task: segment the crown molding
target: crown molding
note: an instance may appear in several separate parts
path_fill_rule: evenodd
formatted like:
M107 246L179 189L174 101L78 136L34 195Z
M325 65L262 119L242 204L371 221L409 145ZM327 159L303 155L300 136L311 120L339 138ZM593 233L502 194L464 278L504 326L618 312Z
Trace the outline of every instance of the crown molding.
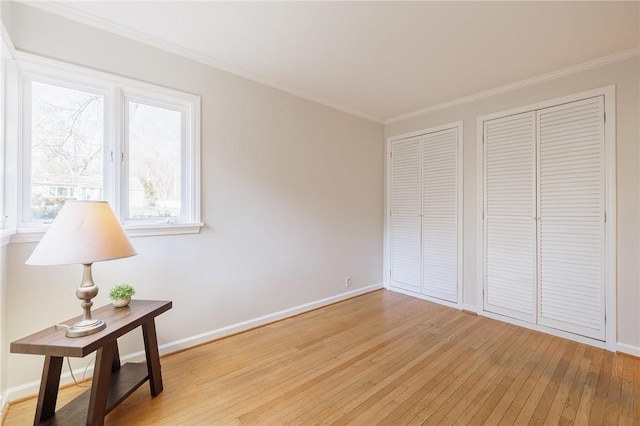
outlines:
M384 124L384 119L304 92L243 68L232 65L196 51L171 43L161 39L92 15L50 0L40 1L17 0L17 2L71 20L132 40L151 46L206 65L241 77L255 82L328 107L374 122Z
M247 79L258 83L290 94L367 120L385 125L475 101L584 71L639 56L640 48L634 48L564 68L527 79L488 90L386 119L363 112L307 93L268 78L264 76L219 60L196 51L179 46L161 39L92 15L51 0L38 1L16 0L17 2L96 28L142 43Z
M15 57L16 50L10 37L2 21L0 21L0 49L2 49L2 54L8 56L10 59Z
M384 121L385 125L412 118L422 115L473 102L482 99L534 85L551 80L574 74L595 68L640 56L640 48L633 48L628 50L622 51L617 53L581 63L530 78L464 97L393 117Z

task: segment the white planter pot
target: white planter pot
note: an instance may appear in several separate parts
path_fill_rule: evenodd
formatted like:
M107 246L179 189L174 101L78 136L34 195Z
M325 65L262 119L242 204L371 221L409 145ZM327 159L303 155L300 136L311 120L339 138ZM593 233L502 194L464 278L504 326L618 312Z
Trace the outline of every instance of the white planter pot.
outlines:
M131 299L129 296L128 298L122 299L116 299L112 301L113 305L118 308L123 307L125 307L130 303Z

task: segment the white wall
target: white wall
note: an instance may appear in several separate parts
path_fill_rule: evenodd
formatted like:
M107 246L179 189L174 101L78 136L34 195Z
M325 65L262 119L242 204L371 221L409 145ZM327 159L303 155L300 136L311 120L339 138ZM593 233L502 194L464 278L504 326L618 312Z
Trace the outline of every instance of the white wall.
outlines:
M279 91L162 51L19 4L14 4L12 40L18 49L201 95L202 99L202 216L206 226L198 235L133 238L138 257L94 264L94 278L102 290L94 301L97 307L108 302L107 290L118 282L129 282L137 288L139 298L173 300L174 308L157 319L159 344L176 341L314 301L346 293L345 276L352 276L351 291L382 283L383 173L384 126ZM81 276L81 266L31 267L23 265L35 245L25 243L8 246L8 340L13 340L80 313L79 301L73 296ZM12 388L39 379L43 357L13 354L8 356L8 386ZM121 355L142 349L139 333L121 340Z
M433 112L387 125L385 131L387 137L393 136L459 120L464 120L464 287L463 295L464 304L475 307L477 303L478 275L477 255L478 243L478 206L477 167L476 117L613 84L616 84L617 116L617 222L618 226L617 245L617 314L619 347L640 356L640 271L639 267L640 253L640 217L639 213L640 159L640 106L640 61L637 57L627 60L506 93L493 96L469 103Z

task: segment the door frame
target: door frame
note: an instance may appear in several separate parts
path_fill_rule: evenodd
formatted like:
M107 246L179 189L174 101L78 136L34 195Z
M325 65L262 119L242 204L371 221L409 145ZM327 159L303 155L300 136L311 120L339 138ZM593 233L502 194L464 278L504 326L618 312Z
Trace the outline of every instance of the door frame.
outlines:
M616 318L617 249L616 172L616 101L615 85L611 85L566 96L542 101L537 103L480 116L476 120L476 140L477 153L476 160L477 170L478 212L476 220L478 237L477 244L477 308L478 314L572 340L613 351L616 351L617 329ZM489 120L550 107L597 96L603 96L605 117L604 127L605 149L605 242L604 246L605 258L605 342L598 340L544 326L507 317L486 311L484 305L485 243L484 222L485 199L484 188L484 122Z
M439 125L386 138L385 149L385 208L383 244L384 248L383 271L384 288L430 301L443 305L461 309L463 305L464 276L463 239L464 233L463 222L463 151L464 131L463 120ZM457 185L457 274L458 278L457 295L457 304L418 293L402 290L391 286L391 190L392 186L391 165L391 152L393 142L453 128L457 129Z

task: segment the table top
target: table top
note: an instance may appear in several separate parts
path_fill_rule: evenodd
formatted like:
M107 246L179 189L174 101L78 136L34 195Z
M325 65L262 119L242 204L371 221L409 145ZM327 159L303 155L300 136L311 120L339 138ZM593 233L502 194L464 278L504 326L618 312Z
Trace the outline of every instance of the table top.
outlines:
M139 300L135 299L130 302L129 306L122 308L115 308L112 304L106 305L92 311L92 317L105 321L106 325L105 329L91 335L79 337L65 337L66 328L52 326L31 335L15 341L10 344L10 353L17 353L60 356L83 357L102 347L107 343L114 340L172 308L172 301ZM83 317L79 316L68 320L62 324L72 325Z

